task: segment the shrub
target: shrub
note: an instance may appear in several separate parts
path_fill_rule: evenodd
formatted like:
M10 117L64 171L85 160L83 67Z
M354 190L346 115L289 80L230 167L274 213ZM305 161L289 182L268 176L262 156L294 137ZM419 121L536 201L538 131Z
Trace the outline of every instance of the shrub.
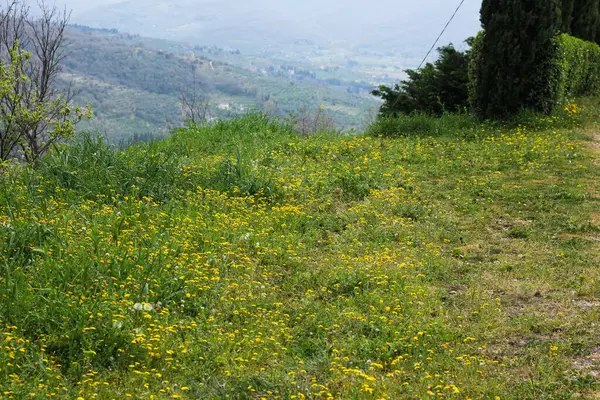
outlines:
M600 46L592 42L585 41L566 34L561 34L555 37L546 53L540 55L536 75L530 78L530 87L527 92L515 93L511 101L515 105L507 106L501 106L499 97L495 99L496 105L492 106L492 99L484 96L487 84L482 73L482 65L485 61L485 55L483 49L487 33L482 31L478 35L474 41L471 62L469 68L469 92L471 107L475 114L486 117L493 116L501 116L505 117L517 114L525 109L548 114L562 107L569 101L577 97L597 94L600 90ZM501 108L505 111L496 114ZM518 102L519 108L513 108Z
M477 115L482 115L483 113L481 109L479 94L481 90L480 85L482 84L481 79L481 66L483 62L483 46L485 34L485 31L481 30L474 38L472 42L471 56L468 68L468 93L470 110Z
M584 96L597 94L600 89L600 46L592 42L585 41L565 34L561 34L555 38L554 43L552 62L550 67L548 80L551 85L551 100L554 107L562 106L569 100L578 96Z
M433 64L429 63L423 68L419 70L405 70L409 78L393 87L383 85L371 93L383 99L384 103L380 111L381 116L392 116L400 114L409 114L416 111L434 114L441 114L446 111L457 112L465 109L468 104L468 70L470 51L462 52L456 50L452 44L438 49L439 59ZM470 44L472 40L466 40Z

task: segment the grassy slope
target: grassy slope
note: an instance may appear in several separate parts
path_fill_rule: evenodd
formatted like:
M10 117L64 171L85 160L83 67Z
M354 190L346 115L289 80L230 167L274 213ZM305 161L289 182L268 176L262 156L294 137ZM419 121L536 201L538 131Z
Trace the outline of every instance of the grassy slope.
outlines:
M598 338L600 230L598 158L582 128L478 128L465 138L294 137L284 127L253 116L203 129L181 131L161 143L132 148L120 153L88 140L47 157L36 171L7 168L0 176L0 384L5 398L40 397L124 398L342 398L346 399L449 398L594 398L600 391Z

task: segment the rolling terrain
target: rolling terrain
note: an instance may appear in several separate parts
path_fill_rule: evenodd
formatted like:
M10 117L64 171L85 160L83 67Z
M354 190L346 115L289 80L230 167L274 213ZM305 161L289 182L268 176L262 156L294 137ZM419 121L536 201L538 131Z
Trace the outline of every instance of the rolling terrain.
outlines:
M180 105L180 91L190 92L195 90L200 97L209 104L211 118L226 118L255 110L263 111L275 116L287 117L303 108L318 108L323 104L340 129L358 129L364 126L365 116L379 103L368 94L374 84L366 74L348 69L319 68L309 63L292 64L288 61L246 56L237 51L145 38L135 35L123 34L113 30L96 30L81 26L72 26L68 32L68 56L64 64L63 84L72 84L79 92L78 103L91 105L97 118L80 125L84 128L96 129L115 139L123 139L135 134L166 135L171 128L182 125L184 115Z

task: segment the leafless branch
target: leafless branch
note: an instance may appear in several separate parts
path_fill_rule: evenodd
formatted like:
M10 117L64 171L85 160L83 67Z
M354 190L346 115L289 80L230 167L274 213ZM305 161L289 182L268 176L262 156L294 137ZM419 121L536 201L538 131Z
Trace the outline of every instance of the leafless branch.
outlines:
M318 133L332 132L336 130L335 122L322 106L313 111L303 106L294 118L294 128L297 133L302 136L309 136Z
M186 122L193 125L202 123L210 120L210 103L208 99L200 94L199 82L198 81L195 66L192 66L192 82L188 90L180 89L180 104L183 110Z
M14 0L0 14L0 62L5 66L18 63L17 57L22 57L22 53L13 51L17 48L28 53L27 62L21 62L20 68L15 70L13 95L0 98L0 115L4 117L4 124L0 128L0 158L6 158L7 148L14 152L17 145L21 146L21 154L28 159L35 159L47 151L56 140L60 140L60 136L52 135L52 130L55 124L63 123L73 117L67 110L75 95L71 87L59 89L56 83L62 70L62 63L67 55L65 48L66 43L65 32L70 19L70 14L66 9L61 11L55 6L49 6L43 1L38 2L39 12L34 14L30 12L30 8L18 0ZM41 113L44 117L20 119L14 114L23 109ZM22 79L23 74L27 79Z

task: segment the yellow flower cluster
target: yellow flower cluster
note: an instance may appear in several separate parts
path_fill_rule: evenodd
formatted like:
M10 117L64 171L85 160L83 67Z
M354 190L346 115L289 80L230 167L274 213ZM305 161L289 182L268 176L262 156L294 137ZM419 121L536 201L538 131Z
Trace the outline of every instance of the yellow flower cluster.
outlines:
M564 107L564 111L565 111L571 116L577 114L581 112L580 107L575 103L570 103Z

